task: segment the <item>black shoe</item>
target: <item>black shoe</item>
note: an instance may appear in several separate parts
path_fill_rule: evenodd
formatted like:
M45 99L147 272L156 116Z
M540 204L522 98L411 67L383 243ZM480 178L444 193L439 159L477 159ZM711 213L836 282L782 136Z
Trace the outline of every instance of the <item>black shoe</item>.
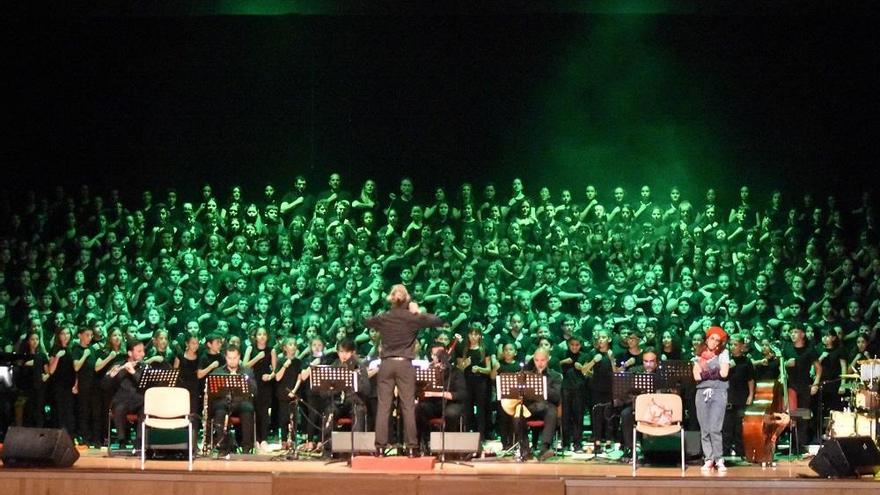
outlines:
M420 450L416 447L412 447L408 449L407 453L407 457L410 458L417 458L421 457L421 455Z
M539 455L538 459L542 462L547 460L554 456L555 456L555 452L553 449L547 448L543 448L545 449L542 449Z
M373 454L374 457L382 458L386 457L385 450L384 448L376 448Z

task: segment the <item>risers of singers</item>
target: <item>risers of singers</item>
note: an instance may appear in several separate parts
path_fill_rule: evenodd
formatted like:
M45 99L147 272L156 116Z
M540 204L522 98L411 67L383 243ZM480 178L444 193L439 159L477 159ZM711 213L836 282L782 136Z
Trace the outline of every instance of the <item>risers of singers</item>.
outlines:
M870 356L871 334L859 334L847 345L842 328L833 325L822 330L785 324L776 330L759 325L749 331L731 333L723 352L713 357L706 354L717 330L707 336L706 329L656 331L641 318L595 321L591 327L563 315L557 325L538 324L526 329L522 313L489 317L474 311L452 321L465 339L451 350L451 330L441 319L411 308L405 295L398 300L408 302L370 319L365 313L359 323L340 321L332 335L311 324L293 335L277 334L262 326L251 326L244 339L235 333L189 334L170 339L166 331L158 328L141 341L116 327L97 337L90 327L65 326L48 340L40 331L25 332L16 351L24 357L15 367L16 398L10 401L18 410L20 425L62 427L88 445L131 443L136 426L124 421L126 413L139 413L143 392L136 389L136 372L148 366L180 369L179 385L191 391L191 411L215 430L228 411L240 419L219 448L265 451L271 441L288 448L300 437L299 447L311 447L324 454L329 448L326 418L351 415L350 401L362 399L354 427L385 432L380 447L402 444L412 452L425 451L430 425L426 420L440 417L437 398L402 399L411 390L404 379L418 357L433 360L435 351L445 351L451 383L446 408L446 429L478 432L482 441L500 439L503 447L510 447L516 437L510 418L498 405L494 376L534 368L547 353L546 369L562 374L558 403L560 415L545 423L561 425L562 436L549 442L550 451L559 440L563 450L580 451L592 444L611 457L619 444L625 461L639 448L630 444L631 412L612 398L612 376L615 371L652 372L654 362L699 362L700 379L678 391L684 399L686 429L702 431L707 439L704 455L717 468L722 457L743 456L741 431L743 411L754 399L756 381L779 379L783 370L798 408L817 410L821 395L824 416L844 407L841 374L856 373ZM309 365L348 365L353 357L368 379L357 396L327 398L310 391ZM204 400L205 377L213 373L247 374L254 396L230 405ZM797 446L802 449L828 431L819 421L800 420ZM709 373L724 360L728 366L727 376L703 378L703 364ZM409 327L396 334L387 329L394 314ZM539 449L544 442L544 431L537 433ZM391 389L391 398L384 402L382 392ZM406 429L411 414L412 432ZM398 428L395 417L404 420Z

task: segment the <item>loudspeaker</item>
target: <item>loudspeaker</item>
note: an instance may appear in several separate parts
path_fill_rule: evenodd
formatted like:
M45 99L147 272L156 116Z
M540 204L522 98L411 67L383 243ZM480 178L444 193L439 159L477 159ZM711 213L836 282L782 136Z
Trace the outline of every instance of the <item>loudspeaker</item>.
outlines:
M479 451L479 432L445 432L445 446L443 441L443 432L430 432L430 446L432 454L438 454L445 448L445 452L450 453L475 453Z
M331 444L333 453L349 453L352 451L351 444L351 432L339 432L335 431L331 433ZM354 432L354 438L355 452L371 452L375 451L375 432Z
M665 464L676 465L680 463L680 434L676 433L671 435L661 436L650 436L646 435L641 437L640 443L644 458L646 464ZM685 453L686 459L696 458L702 456L700 436L699 431L685 431Z
M869 474L876 474L880 469L880 450L870 437L840 437L826 440L817 454L809 463L809 467L822 477L848 477Z
M5 467L27 467L34 466L69 467L73 465L80 456L67 432L62 429L11 427L7 430L2 456L1 456Z

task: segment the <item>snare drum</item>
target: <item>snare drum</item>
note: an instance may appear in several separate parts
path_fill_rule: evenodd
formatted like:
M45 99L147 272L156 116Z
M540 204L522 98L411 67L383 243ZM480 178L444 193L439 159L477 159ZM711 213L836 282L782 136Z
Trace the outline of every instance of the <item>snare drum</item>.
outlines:
M865 414L859 414L848 411L832 411L831 416L830 437L835 438L842 437L865 436L873 436L875 419Z

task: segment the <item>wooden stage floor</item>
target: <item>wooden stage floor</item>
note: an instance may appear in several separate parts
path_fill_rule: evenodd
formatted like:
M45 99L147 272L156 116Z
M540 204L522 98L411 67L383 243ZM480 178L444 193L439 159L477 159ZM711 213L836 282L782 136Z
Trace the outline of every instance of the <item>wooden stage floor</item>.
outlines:
M848 495L880 493L880 481L872 478L830 480L818 478L804 460L782 461L773 467L731 466L727 473L703 473L698 465L689 465L684 475L677 467L640 467L634 475L630 465L601 460L597 461L555 458L545 462L531 461L520 463L510 460L488 461L480 460L464 465L438 462L433 469L419 472L369 471L354 470L343 463L326 465L322 460L272 461L266 456L228 460L196 458L193 472L188 472L186 461L149 459L143 472L136 457L109 457L97 450L85 451L73 467L65 469L0 469L0 495L37 494L81 495L231 495L312 493L336 495L456 495L619 495L634 493L649 495L741 495L742 490L759 491L764 495Z

